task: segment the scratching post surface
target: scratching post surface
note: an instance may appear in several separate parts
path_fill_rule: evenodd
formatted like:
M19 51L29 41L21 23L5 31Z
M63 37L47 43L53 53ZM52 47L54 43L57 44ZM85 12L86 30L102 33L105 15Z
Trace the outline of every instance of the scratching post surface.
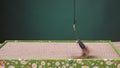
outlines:
M81 56L82 52L82 51L78 44L74 42L9 42L5 44L0 50L0 58L17 58L15 59L21 58L25 58L23 59L29 58L27 59L32 58L70 58L77 57ZM119 58L119 56L111 46L109 43L92 42L87 42L85 43L84 43L88 48L90 52L89 55L89 56L93 56L95 58Z
M113 42L113 43L120 51L120 42Z

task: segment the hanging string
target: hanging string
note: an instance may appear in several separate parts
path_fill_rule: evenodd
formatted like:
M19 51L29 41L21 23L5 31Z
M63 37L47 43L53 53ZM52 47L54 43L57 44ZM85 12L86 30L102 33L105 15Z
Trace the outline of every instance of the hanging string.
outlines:
M77 40L80 40L76 30L76 21L77 23L76 16L76 0L74 0L73 5L74 3L73 7L74 11L74 16L73 29Z

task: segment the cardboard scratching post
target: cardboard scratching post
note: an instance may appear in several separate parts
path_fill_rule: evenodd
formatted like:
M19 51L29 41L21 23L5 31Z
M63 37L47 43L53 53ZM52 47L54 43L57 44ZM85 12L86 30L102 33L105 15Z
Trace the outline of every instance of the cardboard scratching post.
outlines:
M74 42L9 42L5 44L0 50L0 58L14 58L16 59L21 58L25 59L36 58L46 58L44 59L49 58L72 58L81 56L82 52L82 51L78 44ZM84 43L88 48L90 51L89 57L90 56L92 56L92 58L119 58L119 56L112 47L109 43L97 42L87 42L85 43Z

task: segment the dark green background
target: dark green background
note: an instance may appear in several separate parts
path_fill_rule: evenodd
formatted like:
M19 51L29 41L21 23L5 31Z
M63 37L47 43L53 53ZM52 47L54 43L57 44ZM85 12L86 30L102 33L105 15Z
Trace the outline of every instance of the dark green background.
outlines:
M30 40L37 39L42 40L47 39L45 40L51 39L66 40L70 40L75 39L72 27L73 21L73 0L1 0L0 5L1 9L0 14L0 40L1 42L5 40L14 39L32 39ZM76 0L77 27L78 33L81 39L84 40L108 40L120 40L120 0Z

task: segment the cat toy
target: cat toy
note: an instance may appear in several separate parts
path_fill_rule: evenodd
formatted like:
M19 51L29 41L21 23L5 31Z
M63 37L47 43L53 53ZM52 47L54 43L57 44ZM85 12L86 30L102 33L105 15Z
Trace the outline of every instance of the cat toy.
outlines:
M79 57L76 58L88 58L89 56L88 57L89 53L89 50L88 49L80 39L76 30L76 20L77 22L76 17L76 0L74 0L74 16L73 29L74 32L77 40L77 44L79 45L82 50L82 55Z

